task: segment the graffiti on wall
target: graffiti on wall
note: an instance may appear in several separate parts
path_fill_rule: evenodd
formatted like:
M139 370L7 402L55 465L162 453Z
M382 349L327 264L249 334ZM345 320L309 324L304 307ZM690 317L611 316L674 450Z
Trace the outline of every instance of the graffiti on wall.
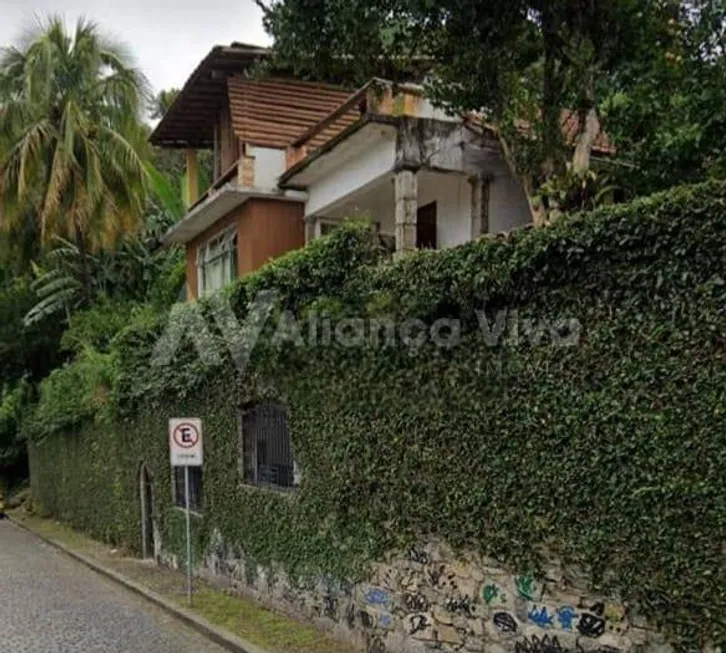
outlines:
M375 587L369 589L364 596L366 603L373 606L389 606L391 602L391 597L388 592L380 588Z
M515 579L515 586L519 596L527 601L534 601L535 599L536 587L534 578L530 573L523 576L517 576Z
M445 604L445 607L447 611L454 614L471 618L473 615L474 608L470 601L469 597L467 596L457 599L448 599Z
M336 621L338 620L337 614L338 612L338 602L336 598L329 594L326 594L323 598L323 614L327 617Z
M596 638L600 636L604 633L606 624L604 617L605 610L603 603L597 603L590 608L590 611L584 612L580 615L579 621L577 625L577 629L580 634L586 637Z
M585 649L578 643L573 647L564 646L557 637L551 637L547 635L541 638L534 636L520 640L515 645L514 653L585 653ZM609 646L605 646L595 649L587 649L588 653L621 653L620 649Z
M596 603L587 610L578 613L574 607L567 605L557 607L553 612L546 606L531 605L527 613L528 621L543 629L559 628L564 631L572 632L576 629L580 635L590 638L598 638L606 631L605 608L602 603Z
M384 613L379 616L378 621L378 625L382 628L386 629L391 628L393 624L393 620L392 616L388 613Z
M482 591L482 597L487 605L491 605L495 601L506 602L506 597L500 587L493 583L490 583L485 585Z
M561 629L567 631L572 631L574 627L574 622L578 615L575 609L571 606L562 606L557 608L555 613L558 622Z
M517 632L518 628L518 624L516 619L512 615L507 612L500 611L495 613L493 617L493 624L498 631L502 633L510 633Z
M532 606L528 613L528 619L541 628L549 628L553 626L554 615L550 614L546 606L539 608Z
M428 628L430 624L426 615L412 615L409 620L410 626L409 633L412 635L424 630Z
M409 613L410 612L423 612L429 609L429 601L422 595L408 593L404 595L404 603Z
M413 545L409 550L409 557L411 561L421 564L428 564L429 560L429 555L422 547Z

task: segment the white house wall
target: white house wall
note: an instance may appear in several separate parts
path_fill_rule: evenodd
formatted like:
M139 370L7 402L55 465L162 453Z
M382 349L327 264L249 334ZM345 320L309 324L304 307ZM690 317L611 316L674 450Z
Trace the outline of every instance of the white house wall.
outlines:
M532 220L528 202L521 184L510 175L496 177L491 180L489 192L490 196L489 203L489 231L493 233L509 230L529 224Z
M439 248L451 247L468 242L471 238L471 185L464 176L455 174L439 174L423 171L418 174L418 208L435 201L437 205L437 243Z
M248 146L247 151L248 155L254 157L254 186L260 188L277 188L277 181L279 177L285 170L286 160L285 150L274 148Z
M396 148L395 137L376 140L367 147L357 152L351 152L351 156L332 170L321 179L311 184L307 189L309 198L306 207L306 215L324 214L328 209L348 195L373 183L389 173L393 167L395 160Z
M471 187L467 179L462 175L437 173L421 170L417 175L418 185L417 204L421 207L431 202L437 202L437 240L439 247L450 247L470 241L471 225ZM381 233L392 236L395 232L395 201L392 175L387 175L364 192L353 196L344 203L340 203L332 210L321 214L325 219L340 219L361 216L370 217L378 226Z

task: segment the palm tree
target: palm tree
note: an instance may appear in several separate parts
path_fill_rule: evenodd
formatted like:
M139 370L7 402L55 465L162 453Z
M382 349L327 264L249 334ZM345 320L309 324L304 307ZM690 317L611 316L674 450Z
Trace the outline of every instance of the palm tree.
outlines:
M24 45L0 50L0 229L19 230L29 214L33 216L38 237L44 246L61 238L72 240L79 251L81 263L81 283L86 303L90 300L91 288L88 263L89 253L112 246L121 234L134 230L140 225L144 210L147 179L145 164L147 156L141 112L148 102L147 83L143 75L132 65L126 49L103 36L95 24L81 18L71 34L60 17L51 17L34 31Z

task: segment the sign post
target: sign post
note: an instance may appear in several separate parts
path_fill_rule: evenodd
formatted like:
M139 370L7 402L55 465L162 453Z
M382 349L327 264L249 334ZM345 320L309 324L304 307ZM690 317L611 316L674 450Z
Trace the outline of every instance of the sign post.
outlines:
M197 418L171 418L169 422L169 438L171 463L173 467L184 467L184 488L186 521L187 591L188 605L192 605L193 588L192 583L192 572L193 568L191 534L190 495L189 467L201 467L203 463L202 428L202 421Z

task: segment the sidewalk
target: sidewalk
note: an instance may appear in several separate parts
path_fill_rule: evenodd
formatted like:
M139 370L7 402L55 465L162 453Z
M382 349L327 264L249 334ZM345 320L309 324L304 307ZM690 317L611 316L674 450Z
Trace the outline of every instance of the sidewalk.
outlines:
M350 646L333 640L316 628L262 608L250 600L233 596L212 587L202 579L195 579L194 607L186 608L186 591L184 575L175 571L159 567L155 563L125 556L123 552L113 549L53 520L28 515L19 510L9 512L11 520L89 567L151 601L234 653L347 653L352 650Z

